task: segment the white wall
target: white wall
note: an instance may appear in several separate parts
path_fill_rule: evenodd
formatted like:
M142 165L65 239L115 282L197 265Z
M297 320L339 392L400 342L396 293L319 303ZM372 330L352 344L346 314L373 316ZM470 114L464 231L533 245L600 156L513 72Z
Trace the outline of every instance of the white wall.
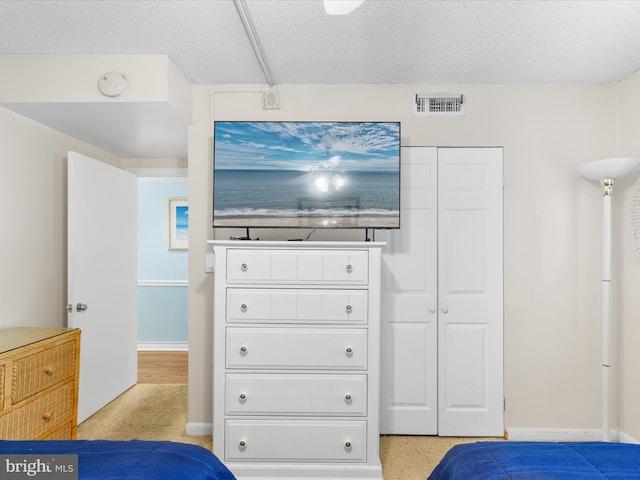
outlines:
M0 79L0 102L95 102L99 103L140 102L167 102L185 118L190 118L189 82L166 55L0 55L0 65L2 72ZM97 88L97 79L104 73L111 70L125 72L128 79L127 94L120 97L104 97Z
M620 367L620 424L622 430L636 440L640 440L640 383L638 379L638 370L640 366L640 298L639 290L640 284L640 259L635 255L632 242L631 213L631 201L635 187L635 183L640 181L640 170L620 181L616 188L620 202L619 215L620 223L619 236L620 254L618 259L621 271L619 289L620 311L619 338L622 345L616 362ZM620 139L616 155L640 157L640 74L636 74L620 83L619 88L619 111Z
M282 109L263 112L259 88L238 86L193 86L192 110L193 122L189 129L190 248L189 263L190 423L211 423L212 331L212 277L204 272L205 241L214 237L211 225L212 184L212 121L259 119L304 120L401 120L403 145L477 146L490 145L505 146L505 366L506 422L507 428L600 428L600 199L597 187L576 175L574 167L584 162L619 154L640 156L639 116L640 102L640 79L637 75L617 85L426 85L280 86ZM72 149L122 167L119 158L0 108L0 156L3 160L0 193L3 203L4 234L0 239L0 327L19 325L64 326L66 262L66 151ZM630 247L628 219L621 218L622 266L621 307L620 399L619 420L625 433L640 439L640 388L635 378L640 355L636 346L640 336L640 304L634 289L640 280L640 266ZM449 118L413 117L410 103L415 92L462 92L466 99L466 116ZM56 96L16 77L11 84L13 95L1 97L5 101L40 98L55 102ZM617 193L622 216L628 207L633 179L626 179ZM261 232L261 239L287 235L287 231ZM319 232L314 239L327 239L332 232ZM27 72L41 71L30 61ZM340 232L341 236L359 235L352 232Z
M574 167L584 162L613 155L616 148L616 85L430 85L279 86L282 109L263 112L256 87L224 86L196 86L193 90L193 120L189 140L190 232L190 423L211 422L211 361L212 278L203 271L206 240L212 239L211 218L212 120L400 120L402 124L402 145L459 146L505 146L505 362L506 427L511 428L550 428L567 429L600 428L600 260L600 230L599 199L595 187L577 176ZM465 94L465 117L416 117L411 114L411 103L414 93L445 91ZM260 238L286 238L287 232L261 232Z
M0 197L2 201L3 233L0 237L0 264L2 268L0 279L0 328L22 325L62 326L67 322L64 307L66 303L66 156L68 150L74 150L122 168L124 163L118 157L0 107L0 156L3 170L0 176ZM190 84L166 55L135 56L101 55L0 55L0 102L95 102L167 102L186 118L190 118ZM102 96L96 88L96 78L110 69L128 72L130 83L126 97L112 99ZM126 166L141 165L142 161L129 159ZM170 164L184 166L184 160L171 159ZM158 162L148 161L144 166L161 166Z
M2 173L0 177L0 200L2 207L2 234L0 238L0 263L2 270L0 277L0 328L19 326L66 326L66 316L64 308L66 304L66 199L67 151L74 150L114 165L119 166L119 158L0 107L0 157L2 161Z

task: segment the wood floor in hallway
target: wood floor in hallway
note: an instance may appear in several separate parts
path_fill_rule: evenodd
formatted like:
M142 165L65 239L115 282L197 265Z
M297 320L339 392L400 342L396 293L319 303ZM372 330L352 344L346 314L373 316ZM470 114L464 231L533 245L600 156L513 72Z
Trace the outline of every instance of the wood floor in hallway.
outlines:
M188 380L188 352L184 351L140 351L138 354L138 383L165 384L187 384Z

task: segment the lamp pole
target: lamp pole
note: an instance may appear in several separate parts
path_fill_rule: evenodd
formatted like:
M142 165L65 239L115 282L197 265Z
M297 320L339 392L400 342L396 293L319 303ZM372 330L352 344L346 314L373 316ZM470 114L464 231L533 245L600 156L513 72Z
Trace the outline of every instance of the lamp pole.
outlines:
M603 222L602 233L603 237L602 286L602 418L603 440L607 442L611 440L611 342L612 292L612 203L613 186L616 178L621 178L631 173L640 166L640 158L617 157L589 162L578 167L578 172L587 179L593 181L600 181L603 200L603 209L602 216Z
M611 438L610 430L611 416L611 373L610 369L611 343L611 270L612 248L612 217L611 219L613 185L615 179L611 178L601 180L603 203L603 247L602 280L602 383L603 389L602 394L603 416L602 420L603 436L603 441L609 442Z

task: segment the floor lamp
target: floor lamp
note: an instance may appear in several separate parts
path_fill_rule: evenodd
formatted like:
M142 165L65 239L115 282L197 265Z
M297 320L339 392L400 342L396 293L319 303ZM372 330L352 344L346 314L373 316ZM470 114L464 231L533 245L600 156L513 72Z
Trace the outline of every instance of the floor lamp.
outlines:
M602 394L603 410L602 415L603 441L610 442L611 400L610 361L611 353L611 280L612 238L611 199L615 179L624 177L640 166L640 159L632 158L608 158L587 163L578 167L578 172L587 179L594 181L600 181L603 201L603 242L602 305L602 383L603 389Z

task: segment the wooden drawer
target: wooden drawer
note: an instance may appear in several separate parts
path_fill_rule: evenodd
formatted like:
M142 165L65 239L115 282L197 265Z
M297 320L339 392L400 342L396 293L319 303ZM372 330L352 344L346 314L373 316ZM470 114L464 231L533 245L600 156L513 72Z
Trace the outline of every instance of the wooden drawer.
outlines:
M366 462L366 421L278 420L258 420L254 421L238 420L226 420L225 461L260 461L275 462L280 461L303 462Z
M0 364L0 411L1 413L4 407L5 394L4 390L5 376L5 372L6 368L4 364Z
M73 416L74 402L74 383L71 382L48 394L42 396L36 400L12 411L5 416L0 417L0 438L11 439L17 438L24 439L35 439L64 422L68 421Z
M229 288L227 292L227 321L231 323L236 322L303 323L344 323L367 324L368 291L364 290L329 290L297 289L255 289Z
M352 329L265 327L248 328L238 327L228 327L226 331L226 368L249 368L262 369L285 368L326 369L324 368L367 369L367 329Z
M12 376L13 374L12 404L15 404L51 386L70 378L74 375L76 342L70 341L18 359L14 362Z
M262 250L228 249L227 254L227 283L251 283L258 282L264 284L343 284L364 285L368 284L368 251L351 251L347 253L343 251L319 250L310 251L300 250Z
M49 432L40 439L44 440L70 440L75 439L73 422L70 421L58 427L54 430Z
M231 415L341 415L362 416L366 415L367 405L367 375L279 374L226 374L225 413Z

